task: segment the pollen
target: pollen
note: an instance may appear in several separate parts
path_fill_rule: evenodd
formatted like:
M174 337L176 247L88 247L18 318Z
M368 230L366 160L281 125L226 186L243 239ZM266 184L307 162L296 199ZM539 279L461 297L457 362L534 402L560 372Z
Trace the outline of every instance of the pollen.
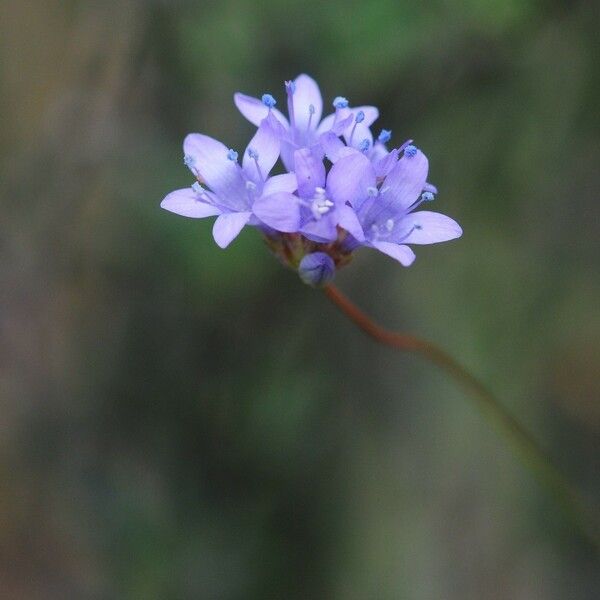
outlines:
M276 104L276 100L275 99L271 94L267 93L266 93L262 95L262 103L269 108L273 108Z
M405 147L404 152L405 156L409 157L407 158L412 158L416 156L418 151L417 147L411 144L410 144Z

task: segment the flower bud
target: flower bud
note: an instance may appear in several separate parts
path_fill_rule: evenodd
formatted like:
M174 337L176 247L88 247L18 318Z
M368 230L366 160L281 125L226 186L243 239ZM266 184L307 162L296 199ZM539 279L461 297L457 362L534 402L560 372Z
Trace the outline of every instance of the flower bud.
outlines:
M314 287L319 287L324 285L333 279L335 272L335 264L333 260L328 254L321 252L315 252L310 254L305 255L301 261L298 270L299 275L303 282Z

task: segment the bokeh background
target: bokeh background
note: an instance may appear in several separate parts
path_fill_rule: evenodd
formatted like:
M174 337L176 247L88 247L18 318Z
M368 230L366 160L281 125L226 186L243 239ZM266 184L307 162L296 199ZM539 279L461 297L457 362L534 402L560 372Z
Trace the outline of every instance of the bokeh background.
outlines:
M365 249L337 279L344 291L388 327L417 333L441 344L487 382L591 501L598 503L600 317L598 259L599 114L598 3L581 1L485 0L383 1L133 1L3 0L0 4L0 199L0 597L7 599L528 599L592 599L600 593L598 570L593 551L451 380L415 357L396 355L365 338L325 300L272 258L257 233L248 230L225 252L211 241L211 223L182 219L157 207L166 192L191 182L182 160L181 140L189 131L202 131L242 149L253 130L233 107L232 92L283 94L282 82L304 71L318 79L327 102L337 95L381 107L380 127L392 128L397 142L413 137L431 159L431 180L440 187L437 209L458 219L466 231L461 241L421 248L410 270Z

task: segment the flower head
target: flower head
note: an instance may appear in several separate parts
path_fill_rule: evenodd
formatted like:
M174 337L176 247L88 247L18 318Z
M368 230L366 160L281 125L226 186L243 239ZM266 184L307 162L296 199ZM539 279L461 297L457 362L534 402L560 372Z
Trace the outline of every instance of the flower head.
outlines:
M378 116L377 108L369 106L351 108L347 99L338 95L333 102L334 112L322 119L323 103L317 83L306 74L285 83L289 119L277 109L275 98L267 92L259 99L237 93L233 99L240 112L258 128L243 154L206 135L190 133L184 141L184 162L196 179L191 187L172 192L160 203L163 208L181 215L194 218L217 216L212 233L218 245L225 248L247 223L261 230L268 244L284 263L297 270L304 281L312 285L322 285L331 279L337 269L348 263L354 251L361 247L374 248L408 266L416 259L410 245L438 243L460 237L462 230L454 220L440 213L416 209L435 200L437 189L427 181L428 159L411 139L389 151L386 145L391 139L391 131L383 128L376 139L369 129ZM273 176L269 175L280 156L287 172Z

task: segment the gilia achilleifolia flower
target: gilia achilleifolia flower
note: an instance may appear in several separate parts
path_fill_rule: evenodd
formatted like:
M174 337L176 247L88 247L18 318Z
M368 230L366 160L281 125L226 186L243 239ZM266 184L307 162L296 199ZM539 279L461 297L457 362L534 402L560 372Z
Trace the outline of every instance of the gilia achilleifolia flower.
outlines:
M215 241L223 249L248 225L258 228L271 249L284 264L298 271L303 281L317 287L330 281L336 270L349 262L354 251L363 246L376 249L408 267L416 257L409 245L432 244L460 237L463 231L454 220L440 213L416 209L435 200L437 189L427 181L429 160L410 140L390 150L391 131L383 129L375 139L369 129L378 116L377 108L369 106L350 108L347 99L337 96L333 102L334 112L322 119L323 103L317 83L305 74L285 83L289 120L277 109L275 97L267 93L259 99L237 93L234 102L242 114L258 127L239 164L237 152L205 134L189 134L184 141L184 162L197 179L191 187L174 191L166 196L160 206L170 211L191 218L217 216L213 230ZM280 157L286 172L269 176Z

